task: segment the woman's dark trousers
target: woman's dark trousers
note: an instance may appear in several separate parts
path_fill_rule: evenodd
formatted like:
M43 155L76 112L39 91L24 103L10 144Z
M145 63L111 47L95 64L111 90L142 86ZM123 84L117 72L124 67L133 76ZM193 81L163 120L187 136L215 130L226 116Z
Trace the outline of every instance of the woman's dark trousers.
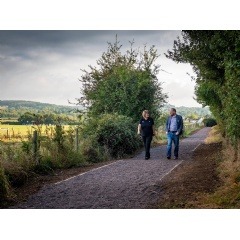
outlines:
M145 158L150 158L150 147L152 139L152 136L142 136L143 142L144 142L145 150Z

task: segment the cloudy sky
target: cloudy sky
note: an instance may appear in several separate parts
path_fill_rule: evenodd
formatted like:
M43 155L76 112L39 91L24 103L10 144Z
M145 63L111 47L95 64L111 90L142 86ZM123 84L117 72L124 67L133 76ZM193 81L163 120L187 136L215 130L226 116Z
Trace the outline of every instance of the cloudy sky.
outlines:
M116 30L96 31L92 30L58 31L15 31L0 31L0 100L29 100L64 105L68 105L68 99L72 102L80 96L80 83L78 80L82 74L81 69L88 69L88 65L96 65L96 61L107 48L107 42L114 42L117 33L118 39L123 46L122 49L123 53L129 46L129 41L134 39L136 48L138 47L142 48L144 44L151 45L155 45L161 55L158 60L162 70L158 76L159 81L163 83L163 91L169 95L168 103L178 106L201 106L193 99L194 95L194 85L187 73L193 74L191 67L187 64L177 64L165 57L164 53L173 46L173 41L180 35L180 31L167 30L157 31L132 31L128 30L124 31Z

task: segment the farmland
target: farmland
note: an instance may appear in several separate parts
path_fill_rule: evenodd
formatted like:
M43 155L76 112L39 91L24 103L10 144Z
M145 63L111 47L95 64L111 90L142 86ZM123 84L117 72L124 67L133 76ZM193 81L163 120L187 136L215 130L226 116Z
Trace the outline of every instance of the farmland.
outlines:
M7 142L16 142L20 141L29 137L29 135L32 135L34 130L41 130L42 133L49 136L53 136L55 126L53 125L49 126L45 125L40 126L34 125L12 125L0 124L0 141ZM63 128L64 130L68 130L70 126L68 125L64 125Z

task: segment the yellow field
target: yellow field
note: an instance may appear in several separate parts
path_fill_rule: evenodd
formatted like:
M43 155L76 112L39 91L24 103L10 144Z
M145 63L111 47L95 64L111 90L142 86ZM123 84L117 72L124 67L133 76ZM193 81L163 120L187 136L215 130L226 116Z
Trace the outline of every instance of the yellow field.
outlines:
M46 135L52 135L54 131L55 126L48 126L42 125L44 126L28 125L6 125L0 124L0 140L3 141L15 141L18 139L28 138L26 137L30 134L32 135L34 130L38 130L38 128L40 128L42 133L46 133ZM63 126L65 130L68 130L70 126L68 125L64 126Z

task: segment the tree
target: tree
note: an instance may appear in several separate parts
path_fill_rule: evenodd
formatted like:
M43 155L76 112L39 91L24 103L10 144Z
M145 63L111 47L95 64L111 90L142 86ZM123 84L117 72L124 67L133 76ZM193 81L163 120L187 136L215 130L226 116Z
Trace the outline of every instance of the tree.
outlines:
M166 94L163 94L161 84L157 79L157 75L160 66L155 64L155 62L158 57L157 51L153 45L147 50L146 46L144 46L143 52L133 49L133 42L130 43L131 45L130 49L124 54L121 53L121 46L116 38L115 43L108 43L108 48L97 61L97 67L89 66L91 71L83 70L84 74L80 80L82 84L82 97L78 99L78 104L83 105L88 108L90 116L98 116L99 114L110 113L117 113L121 115L125 115L130 117L137 121L143 110L147 109L151 112L152 116L157 118L160 114L159 109L164 104L167 97Z
M197 76L195 92L197 97L197 101L205 105L209 105L212 112L216 118L223 131L223 135L226 135L231 141L235 147L235 150L237 151L240 137L240 127L238 114L237 114L240 103L240 85L239 81L240 73L240 31L183 31L182 34L183 40L177 39L174 43L173 50L168 52L165 56L177 62L190 63L193 67L193 69ZM234 153L237 157L237 152Z
M19 117L18 121L22 124L32 124L34 121L34 115L31 113L27 112L25 113Z

